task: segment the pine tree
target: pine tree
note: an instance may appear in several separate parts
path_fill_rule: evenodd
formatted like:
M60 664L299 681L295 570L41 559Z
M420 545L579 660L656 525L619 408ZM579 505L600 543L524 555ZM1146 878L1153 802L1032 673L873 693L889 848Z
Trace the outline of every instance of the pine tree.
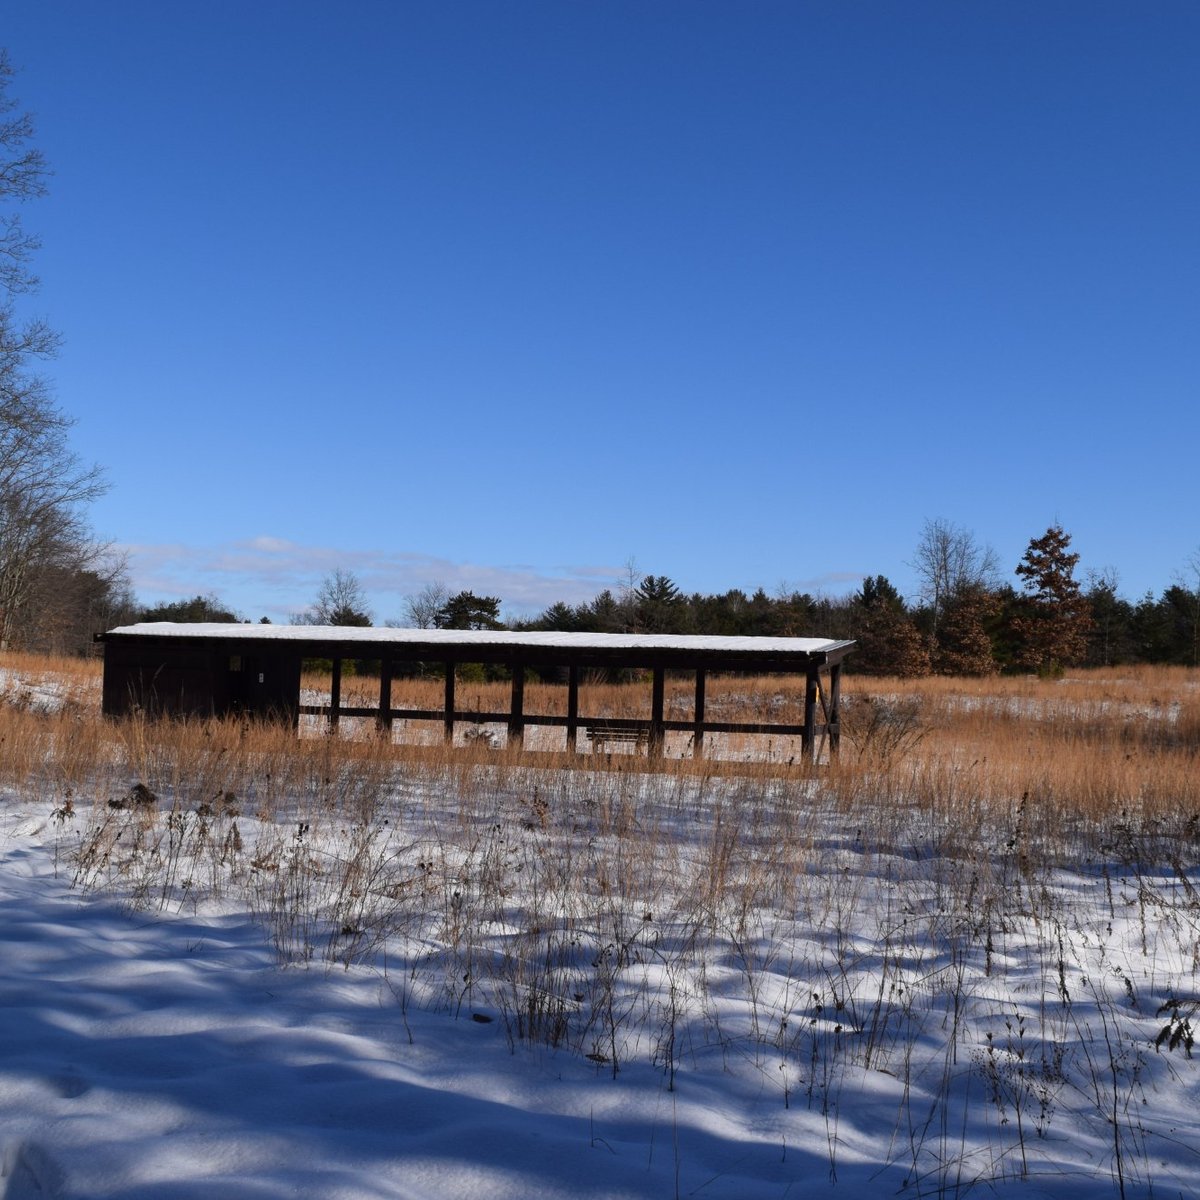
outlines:
M498 617L501 601L498 597L479 596L469 591L462 591L449 598L438 614L435 623L438 628L460 630L497 630L505 628Z
M646 575L633 593L635 618L638 632L657 633L679 633L686 622L687 608L685 599L677 586L666 576Z
M138 622L207 623L238 623L241 618L222 604L215 594L204 595L199 594L190 599L161 604L141 609L135 617Z
M1087 654L1089 634L1093 624L1090 605L1073 573L1080 556L1069 551L1071 537L1058 525L1053 525L1039 538L1032 539L1015 573L1024 581L1024 593L1013 621L1013 630L1017 643L1017 665L1042 674L1060 674L1063 668L1082 662Z
M924 677L930 673L930 658L926 642L908 615L883 606L873 609L866 617L858 633L858 651L855 656L854 669L866 674L898 676L904 678Z
M863 614L855 635L858 645L854 669L866 674L889 675L909 678L928 675L930 671L930 657L925 640L915 626L898 592L883 575L864 579L861 591L854 599L854 606Z
M1116 571L1110 568L1103 572L1090 574L1086 594L1093 615L1093 627L1089 639L1087 666L1108 666L1132 661L1136 654L1132 634L1134 606L1118 594Z
M937 634L933 658L934 669L942 674L980 676L994 674L997 670L990 631L999 614L1000 602L992 591L981 585L965 585L944 603L942 618Z

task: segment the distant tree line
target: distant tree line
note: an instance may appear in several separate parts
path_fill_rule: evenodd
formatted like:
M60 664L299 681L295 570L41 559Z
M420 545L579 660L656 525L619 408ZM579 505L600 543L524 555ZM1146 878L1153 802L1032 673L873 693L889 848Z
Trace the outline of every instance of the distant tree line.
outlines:
M733 589L720 594L685 594L666 576L652 575L578 605L555 603L534 620L514 623L513 628L536 630L771 636L817 636L859 643L846 668L858 672L913 677L931 674L986 675L1003 671L1057 675L1068 667L1155 663L1200 666L1200 551L1188 563L1189 574L1157 596L1150 592L1136 602L1120 597L1112 570L1077 578L1078 555L1070 550L1071 537L1057 524L1031 540L1010 581L1003 580L995 553L977 542L971 533L943 519L925 523L912 564L920 590L909 602L883 574L867 577L852 595L835 598L786 589L774 595Z
M854 594L836 598L785 588L770 596L764 589L685 594L668 576L630 572L620 585L581 603L555 602L536 618L502 622L499 598L462 591L452 594L442 582L431 583L405 601L404 626L418 628L742 636L816 636L859 643L847 667L858 672L913 677L931 674L984 675L1000 672L1033 672L1054 677L1068 667L1148 662L1200 665L1200 551L1189 564L1192 586L1182 581L1133 603L1119 596L1113 571L1076 578L1079 556L1070 549L1071 537L1057 524L1031 540L1010 581L1003 580L995 552L977 542L972 533L943 519L925 523L911 564L918 580L919 595L908 601L884 575L867 576ZM336 573L328 579L310 618L324 624L366 624L369 620L354 578ZM331 595L352 596L353 604L330 605Z
M831 597L785 588L770 596L764 589L685 594L668 576L630 572L620 585L579 604L555 602L535 618L503 622L500 599L431 583L405 601L403 620L387 622L413 628L746 636L813 636L859 643L846 668L855 672L916 677L932 674L980 676L1006 671L1056 676L1069 667L1153 663L1200 666L1200 550L1188 563L1189 574L1161 592L1133 601L1120 597L1112 570L1077 578L1078 555L1071 550L1071 537L1057 524L1031 540L1010 581L1002 578L996 555L961 527L939 519L925 523L912 563L920 591L908 601L884 575L870 576L849 596ZM327 576L312 607L291 620L316 625L368 626L372 623L363 588L352 572L339 570ZM140 620L227 621L239 619L210 595L138 611Z

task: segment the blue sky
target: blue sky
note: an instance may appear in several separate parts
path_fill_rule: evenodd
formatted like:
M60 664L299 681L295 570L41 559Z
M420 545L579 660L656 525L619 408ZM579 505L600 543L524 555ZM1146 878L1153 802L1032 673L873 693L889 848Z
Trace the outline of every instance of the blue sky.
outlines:
M924 521L942 517L974 531L1010 571L1031 538L1060 521L1088 568L1116 567L1128 596L1169 585L1197 547L1200 330L1200 7L1192 3L533 3L89 2L6 0L0 27L55 178L24 219L43 239L35 306L66 338L49 372L82 456L105 466L112 488L92 512L97 532L127 548L137 594L151 601L213 591L249 617L281 617L310 603L323 573L339 565L360 574L378 620L400 615L403 596L436 579L500 596L511 613L590 596L635 564L695 592L785 585L842 594L869 572L915 590L910 563Z

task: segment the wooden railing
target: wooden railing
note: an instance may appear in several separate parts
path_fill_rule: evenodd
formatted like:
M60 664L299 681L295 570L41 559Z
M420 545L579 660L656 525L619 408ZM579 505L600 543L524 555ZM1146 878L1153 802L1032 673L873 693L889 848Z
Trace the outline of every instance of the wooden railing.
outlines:
M392 704L392 663L381 662L380 699L377 707L341 704L341 659L334 659L329 704L301 704L299 714L327 719L331 732L336 730L342 718L372 718L383 732L390 731L395 720L442 722L445 741L452 741L456 723L476 725L501 724L507 728L509 744L523 745L525 727L565 727L567 750L577 752L581 729L594 750L610 741L644 745L651 756L662 756L666 732L690 733L692 757L702 758L706 734L764 735L800 737L804 753L816 762L825 749L836 756L840 739L839 703L840 664L828 668L828 682L822 683L820 667L810 668L806 680L803 723L746 722L708 719L705 710L706 672L697 669L693 717L675 720L664 716L664 668L655 668L652 674L651 715L648 719L579 714L579 680L577 668L569 669L567 715L529 713L524 708L524 669L513 669L510 708L506 711L461 710L455 706L455 663L446 662L445 703L442 708L405 708Z

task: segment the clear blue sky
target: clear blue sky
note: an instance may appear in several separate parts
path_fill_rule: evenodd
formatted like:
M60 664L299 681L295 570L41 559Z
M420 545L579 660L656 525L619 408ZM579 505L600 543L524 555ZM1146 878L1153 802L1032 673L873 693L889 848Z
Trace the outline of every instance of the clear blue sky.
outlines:
M66 338L50 374L83 456L105 466L113 488L92 514L98 532L128 547L137 593L149 601L213 591L251 618L301 610L332 566L357 571L379 620L400 614L403 595L434 579L501 596L510 614L586 597L618 578L627 559L692 591L785 584L841 594L876 572L913 591L912 554L925 519L942 517L973 530L1011 571L1031 537L1060 521L1088 568L1117 567L1126 595L1167 586L1197 547L1200 315L1200 5L1192 3L523 2L214 2L6 0L0 27L55 178L25 219L43 238L37 308Z

